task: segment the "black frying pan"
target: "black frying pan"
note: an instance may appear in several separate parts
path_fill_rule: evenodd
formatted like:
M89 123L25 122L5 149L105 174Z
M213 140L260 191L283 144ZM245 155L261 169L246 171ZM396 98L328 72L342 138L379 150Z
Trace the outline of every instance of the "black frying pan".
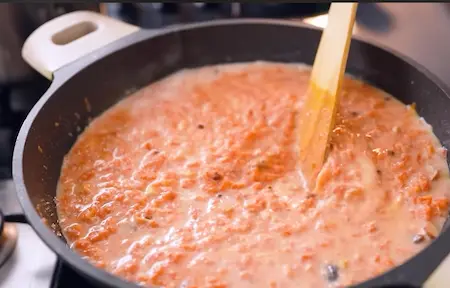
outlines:
M92 119L137 88L159 79L182 68L222 63L262 60L286 62L303 62L312 65L321 34L320 30L286 21L246 20L221 21L175 27L159 31L142 30L85 12L75 12L55 19L37 29L24 44L23 57L35 68L54 82L31 111L21 128L15 147L13 162L13 173L18 195L28 220L45 243L73 268L95 283L109 287L137 287L90 265L67 246L59 231L54 200L57 182L63 158L82 130ZM434 127L435 134L446 147L450 147L450 90L429 72L413 61L395 52L354 39L351 45L347 71L393 95L405 103L417 103L418 113ZM430 245L417 255L402 265L362 284L358 287L376 287L394 285L420 287L450 251L450 231L447 224L443 233ZM88 32L92 32L68 44L64 43ZM73 27L67 31L64 27Z

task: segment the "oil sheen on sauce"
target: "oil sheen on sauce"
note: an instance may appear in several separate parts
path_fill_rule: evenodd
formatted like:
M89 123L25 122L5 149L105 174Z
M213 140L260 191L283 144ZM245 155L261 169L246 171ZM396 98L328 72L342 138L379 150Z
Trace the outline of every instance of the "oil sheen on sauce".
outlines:
M364 281L402 263L429 244L439 232L447 213L450 185L445 150L433 135L429 126L416 115L413 107L405 105L368 84L349 78L345 79L336 126L333 132L329 156L319 176L315 193L303 190L296 161L297 130L295 123L301 109L310 73L304 66L264 62L253 62L207 67L181 71L134 93L94 120L78 139L64 160L58 187L57 205L61 227L71 247L93 264L119 276L146 286L177 287L339 287Z

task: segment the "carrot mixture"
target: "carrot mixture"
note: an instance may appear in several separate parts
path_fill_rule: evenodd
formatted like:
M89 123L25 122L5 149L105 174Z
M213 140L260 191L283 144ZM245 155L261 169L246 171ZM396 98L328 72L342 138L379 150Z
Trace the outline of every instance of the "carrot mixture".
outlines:
M116 275L145 286L194 288L199 287L340 287L366 280L402 263L429 244L438 234L447 215L450 186L445 150L433 135L430 126L416 115L414 107L405 105L372 86L350 78L345 79L337 122L332 136L330 154L318 178L316 191L307 191L302 187L296 149L299 134L295 124L302 107L310 72L301 65L255 62L206 67L178 72L137 92L119 103L94 120L78 139L64 160L58 187L57 205L61 227L70 245L88 261Z

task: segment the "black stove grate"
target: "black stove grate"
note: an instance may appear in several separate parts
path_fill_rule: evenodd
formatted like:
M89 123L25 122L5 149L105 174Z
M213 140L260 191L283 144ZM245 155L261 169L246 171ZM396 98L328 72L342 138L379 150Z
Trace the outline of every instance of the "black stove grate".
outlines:
M238 18L300 18L325 12L329 9L330 3L282 3L278 4L258 3L205 3L201 2L191 3L158 3L137 2L133 3L111 4L107 7L108 14L123 21L145 28L159 28L174 24L199 22L217 19Z
M99 288L81 276L61 260L58 260L55 271L50 288L81 288L79 287L88 288Z
M44 93L49 86L50 82L41 76L36 74L36 77L29 81L4 85L0 84L0 180L5 179L10 179L12 176L12 158L14 143L20 128L27 115L33 106Z

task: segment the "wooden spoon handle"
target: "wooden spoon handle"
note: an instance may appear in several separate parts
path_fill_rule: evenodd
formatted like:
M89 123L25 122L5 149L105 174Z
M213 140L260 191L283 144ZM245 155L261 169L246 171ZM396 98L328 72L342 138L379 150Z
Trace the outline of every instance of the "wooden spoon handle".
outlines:
M339 88L340 81L343 77L345 70L351 39L355 18L358 3L331 3L330 10L328 16L328 24L323 32L314 63L311 76L311 81L315 83L318 87L326 91L331 94L335 95Z
M358 3L332 3L330 9L328 19L328 24L323 33L321 39L312 70L311 77L306 99L299 122L300 135L299 160L306 186L311 189L314 187L315 179L321 168L325 159L328 148L329 137L333 129L338 103L338 95L340 86L344 75L355 17L357 6Z

